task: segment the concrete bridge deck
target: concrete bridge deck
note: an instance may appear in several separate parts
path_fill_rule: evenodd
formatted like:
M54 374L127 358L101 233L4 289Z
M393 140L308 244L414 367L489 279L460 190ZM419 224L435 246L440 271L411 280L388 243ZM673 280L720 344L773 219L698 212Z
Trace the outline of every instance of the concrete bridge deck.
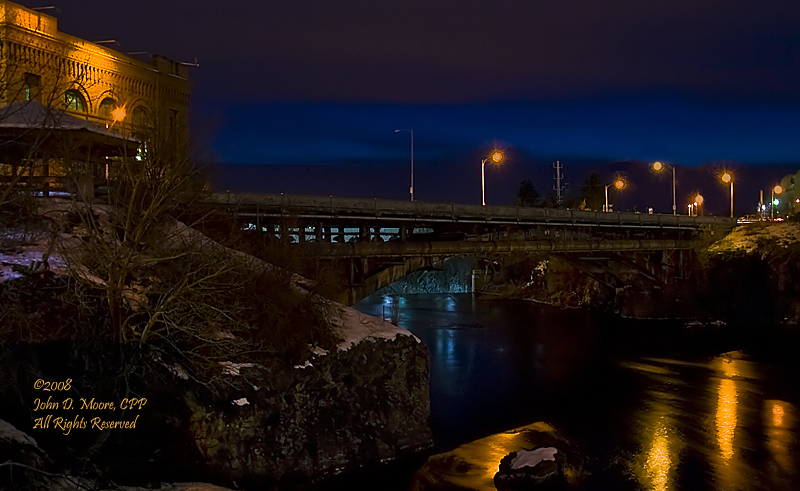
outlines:
M684 269L692 249L708 237L718 238L728 233L736 224L736 219L725 217L606 212L545 208L473 205L273 194L216 193L212 197L213 204L230 212L241 226L287 248L293 248L310 263L327 264L344 273L346 284L341 300L351 303L416 270L431 267L449 257L471 256L486 264L518 253L560 258L609 287L619 284L621 276L634 274L668 284Z
M730 231L736 224L736 219L727 217L654 214L623 212L608 212L509 206L487 206L447 203L419 202L357 198L347 198L275 194L216 193L211 198L213 203L235 208L238 216L243 217L247 216L269 218L289 217L311 221L329 220L348 221L368 221L416 223L452 223L493 225L529 225L631 228L648 229L701 230Z

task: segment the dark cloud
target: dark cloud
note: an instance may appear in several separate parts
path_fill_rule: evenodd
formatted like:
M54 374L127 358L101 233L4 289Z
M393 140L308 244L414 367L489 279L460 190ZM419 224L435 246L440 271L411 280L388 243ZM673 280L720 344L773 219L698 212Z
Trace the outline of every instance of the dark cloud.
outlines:
M377 2L373 0L324 2L311 0L249 1L224 4L199 0L191 2L68 0L59 3L62 30L89 38L117 38L127 50L146 50L185 59L198 58L202 66L195 74L198 92L226 99L269 101L356 101L410 103L457 103L496 100L530 99L669 90L711 98L746 98L756 100L797 100L796 82L800 76L800 4L795 1L753 2L749 0L717 1L605 1L588 0L556 1L465 1L461 0Z
M667 160L693 166L724 159L755 164L800 162L800 150L795 143L800 127L800 1L704 0L421 0L388 2L376 0L250 0L235 2L168 0L62 0L58 5L60 30L91 40L116 38L122 52L145 51L188 62L197 57L201 66L192 70L194 137L206 153L227 162L342 165L347 162L403 162L407 143L392 131L399 127L415 127L419 162L430 169L457 168L462 161L472 165L478 153L498 143L528 156L526 163L556 160ZM377 189L375 182L364 184L364 189Z

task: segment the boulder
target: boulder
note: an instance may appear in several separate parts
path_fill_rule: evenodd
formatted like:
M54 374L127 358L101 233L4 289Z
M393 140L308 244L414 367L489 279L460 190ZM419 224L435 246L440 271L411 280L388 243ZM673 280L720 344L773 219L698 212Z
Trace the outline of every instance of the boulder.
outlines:
M564 452L555 447L540 447L530 450L523 450L512 452L501 460L498 471L494 477L494 484L498 490L555 489L563 487L564 483L563 467L566 463L566 457Z
M587 474L586 458L577 448L547 423L537 422L480 439L460 446L452 451L431 456L414 476L411 490L416 491L453 491L457 490L472 491L494 491L498 489L518 490L537 489L559 489L579 485ZM523 464L535 462L537 457L545 457L532 466ZM547 460L551 454L555 460ZM521 455L525 458L517 459Z
M289 370L248 364L235 366L236 370L231 376L244 377L250 385L250 390L230 394L227 401L203 401L188 392L185 401L192 412L188 427L197 449L213 472L227 479L248 481L320 478L342 469L374 464L408 453L430 448L432 441L428 420L430 414L427 349L415 336L386 322L345 308L342 329L345 339L336 349L329 352L319 351L309 359Z
M4 420L0 420L0 463L11 461L20 464L37 468L41 467L47 460L45 454L34 439Z
M4 471L12 473L8 476L0 472L0 481L7 484L13 481L21 486L20 489L44 489L43 485L52 491L77 491L81 490L116 491L232 491L232 490L206 483L192 482L169 484L162 483L156 487L134 487L102 486L93 480L71 475L52 472L49 458L32 437L16 428L5 420L0 420L0 462L7 464ZM16 479L11 478L15 473Z

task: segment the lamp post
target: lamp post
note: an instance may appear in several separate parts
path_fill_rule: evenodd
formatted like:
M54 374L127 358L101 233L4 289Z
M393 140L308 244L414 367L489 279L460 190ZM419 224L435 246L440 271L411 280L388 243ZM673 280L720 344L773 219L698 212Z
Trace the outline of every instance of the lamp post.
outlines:
M779 204L779 200L775 198L775 195L780 195L783 191L782 186L776 185L772 190L772 197L770 207L770 220L772 221L774 218L774 208Z
M395 129L395 134L402 131L406 131L410 133L410 201L414 202L414 137L414 129Z
M730 183L730 217L734 217L734 186L733 177L730 172L724 172L721 176L721 180L726 183Z
M660 172L666 168L670 168L672 172L672 188L673 206L672 204L673 215L677 215L676 196L676 188L675 165L670 165L664 164L659 161L652 163L652 167L656 172Z
M119 129L124 139L125 136L124 125L124 120L127 114L124 106L118 106L111 111L112 122L113 121L112 125L116 125L119 124ZM107 161L104 166L104 173L107 181L109 177L109 165Z
M699 210L704 201L704 197L702 195L698 194L695 197L693 205L694 205L694 215L697 216L699 215Z
M112 118L115 124L123 121L126 116L126 110L121 106L117 106L111 113Z
M620 190L624 189L626 185L626 181L622 178L618 178L613 182L605 186L605 199L604 212L610 212L609 208L608 191L609 187L613 186L617 189Z
M481 166L481 182L482 202L482 206L486 206L485 193L485 165L487 161L491 161L496 164L502 161L504 157L503 153L498 150L494 150L490 155L482 159Z

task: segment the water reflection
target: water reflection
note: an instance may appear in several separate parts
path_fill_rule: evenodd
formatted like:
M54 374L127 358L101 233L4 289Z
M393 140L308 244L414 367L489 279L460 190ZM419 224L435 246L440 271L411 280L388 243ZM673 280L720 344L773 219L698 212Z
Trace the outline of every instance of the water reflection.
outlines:
M741 352L729 352L714 358L712 365L717 380L716 395L716 407L714 413L714 423L718 455L711 460L718 489L722 491L747 489L747 481L751 479L752 470L745 461L742 454L747 445L747 435L739 432L745 422L739 407L745 403L746 390L745 381L754 375L749 368L749 363Z
M792 449L795 443L796 421L796 410L795 406L785 401L777 400L765 400L763 410L763 422L765 430L766 444L771 460L768 470L769 478L775 489L791 489L785 484L794 481L797 473L795 459L792 453Z
M651 447L647 457L647 463L645 467L646 474L649 478L652 489L658 491L665 491L672 489L670 485L670 473L672 466L667 426L659 425L656 429Z
M798 438L800 395L796 364L773 360L771 354L759 356L738 352L680 356L684 353L682 345L675 352L652 350L640 355L634 348L614 352L618 345L630 344L631 336L642 335L648 346L682 335L681 342L691 343L690 334L666 328L659 339L660 324L641 322L621 335L609 336L617 326L601 323L586 313L558 311L525 302L487 301L468 294L449 295L413 295L363 302L358 309L379 316L384 307L395 309L397 323L417 335L431 352L431 417L438 451L450 450L459 444L535 421L547 421L590 448L599 465L599 482L586 485L592 491L609 489L667 491L690 490L800 490ZM498 457L509 450L499 437L496 448L480 458L492 464L478 473L486 480L495 473Z
M751 463L743 456L759 443L742 428L753 429L756 424L752 408L744 407L753 405L752 397L755 374L751 364L741 352L730 352L715 357L707 363L702 363L668 359L648 359L636 362L626 362L621 365L636 372L648 381L635 419L636 423L634 433L638 441L638 453L629 465L643 489L655 491L669 491L686 488L681 484L681 476L706 475L706 465L710 465L713 477L712 489L722 491L753 488L752 484L756 480ZM774 405L769 408L772 424L780 419L782 426L786 408L774 409ZM708 380L710 385L693 386L685 383L697 377ZM786 452L780 453L780 443L775 443L776 458L786 463ZM690 482L691 487L697 486L697 482ZM776 440L780 437L774 432Z
M661 390L649 391L650 398L646 403L640 417L640 427L637 432L641 442L639 446L639 454L633 462L633 471L637 477L643 489L655 491L670 491L674 489L674 481L676 470L684 444L682 437L679 433L678 414L679 408L678 403L669 392Z
M737 416L738 392L734 381L730 379L721 379L718 391L718 401L715 422L716 420L717 441L722 457L725 461L729 461L734 455L733 444L737 421Z

